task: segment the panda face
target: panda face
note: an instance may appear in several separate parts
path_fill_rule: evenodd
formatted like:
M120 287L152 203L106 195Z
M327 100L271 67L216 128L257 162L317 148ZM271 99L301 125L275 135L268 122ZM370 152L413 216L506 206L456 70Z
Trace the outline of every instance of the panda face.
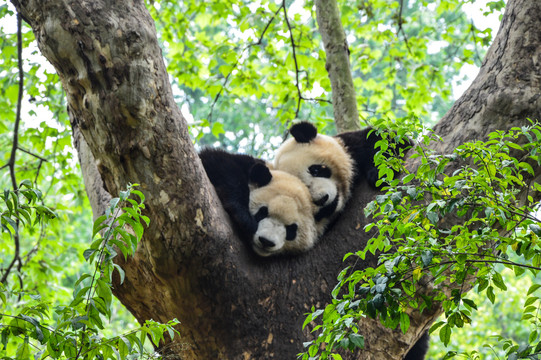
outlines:
M253 238L253 248L256 253L261 256L268 256L282 252L291 252L296 246L295 242L299 242L297 238L298 230L299 226L294 222L290 224L285 224L282 218L277 214L269 216L268 207L263 205L254 216L258 224L257 230ZM287 243L291 241L291 245Z
M316 222L331 218L336 213L342 210L351 190L351 184L354 174L353 161L338 139L319 134L308 141L300 143L293 138L286 141L278 150L274 165L277 170L285 171L299 178L308 188L313 202L317 207L315 218ZM321 226L325 226L328 221L324 221Z
M306 251L311 248L318 238L313 214L316 209L311 200L310 194L307 188L300 180L289 174L279 171L272 171L270 181L261 187L261 183L250 185L250 201L249 208L250 212L257 223L257 228L252 239L252 247L259 256L268 256L283 253L298 253Z
M310 164L307 168L303 175L301 175L301 179L307 186L310 192L314 204L320 207L328 206L330 204L338 197L338 190L336 181L333 177L331 167L324 164Z

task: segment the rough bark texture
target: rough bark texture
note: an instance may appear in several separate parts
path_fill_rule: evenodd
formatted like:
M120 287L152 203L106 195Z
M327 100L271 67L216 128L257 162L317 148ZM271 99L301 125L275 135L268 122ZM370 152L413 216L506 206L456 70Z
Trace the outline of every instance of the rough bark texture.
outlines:
M331 83L332 93L333 111L336 125L338 132L342 132L356 130L360 129L360 125L356 99L356 95L351 73L349 57L349 49L340 17L337 0L315 0L317 22L326 54L326 67Z
M146 196L146 214L152 221L136 254L122 265L126 273L125 284L115 286L115 294L141 322L150 318L161 321L178 318L182 335L165 350L172 358L193 359L294 359L308 336L300 331L304 316L311 306L322 307L328 301L338 273L345 266L341 259L346 252L361 248L369 237L362 230L367 221L362 214L362 208L376 194L365 185L358 186L343 216L312 251L301 256L265 259L253 257L237 238L206 177L187 133L186 123L173 100L152 20L141 1L116 1L12 0L34 31L41 51L57 69L67 94L69 113L88 191L95 214L100 214L110 195L114 196L129 183L139 183ZM525 117L540 119L539 82L541 78L541 5L538 0L510 0L501 29L474 84L435 128L444 139L437 150L449 153L461 142L484 137L492 129L505 129L525 123ZM351 357L362 359L400 359L441 310L435 306L430 313L412 314L410 331L406 335L383 328L376 322L367 320L363 325L367 349ZM359 266L374 266L375 259L371 258Z

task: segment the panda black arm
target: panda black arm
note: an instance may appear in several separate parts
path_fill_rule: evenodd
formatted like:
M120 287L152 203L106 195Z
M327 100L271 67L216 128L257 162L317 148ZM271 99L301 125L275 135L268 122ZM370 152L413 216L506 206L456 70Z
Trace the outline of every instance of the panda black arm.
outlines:
M249 211L249 176L250 170L254 165L259 163L264 164L264 162L248 155L238 154L232 154L220 149L204 149L199 154L205 170L219 197L222 205L237 227L240 234L243 240L249 240L255 232L257 228L257 223Z

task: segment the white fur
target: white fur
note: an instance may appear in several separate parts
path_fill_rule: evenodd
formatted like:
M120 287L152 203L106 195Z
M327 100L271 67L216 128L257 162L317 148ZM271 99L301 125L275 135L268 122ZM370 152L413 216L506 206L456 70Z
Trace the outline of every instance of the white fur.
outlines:
M299 178L303 181L308 188L312 199L314 202L318 203L320 207L327 205L333 202L338 194L338 189L335 182L332 178L328 178L316 177L311 176L309 172L303 172ZM324 198L326 195L327 199L323 204L319 204L320 200Z
M286 230L283 222L277 219L267 217L259 222L257 230L253 237L254 251L261 256L268 256L281 251L286 243ZM260 240L261 236L275 244L273 247L264 247Z
M335 214L329 218L322 219L317 225L319 236L323 233L329 223L344 207L351 194L351 188L355 170L353 161L339 138L318 134L310 143L299 143L292 137L281 145L277 152L274 164L275 169L287 172L299 178L308 188L313 202L317 202L328 194L328 200L323 204L318 204L318 209L333 202L338 194L338 201ZM324 165L331 169L332 174L330 178L314 177L309 173L309 167L315 164Z
M318 235L313 215L315 208L307 187L297 178L285 172L271 170L272 178L270 183L262 187L250 186L250 214L255 215L262 206L266 206L268 210L268 216L260 221L256 232L253 238L253 249L261 256L268 256L280 253L300 253L308 250L316 243ZM297 224L297 230L296 237L292 240L286 240L286 225ZM263 247L259 237L263 237L276 244L271 247Z

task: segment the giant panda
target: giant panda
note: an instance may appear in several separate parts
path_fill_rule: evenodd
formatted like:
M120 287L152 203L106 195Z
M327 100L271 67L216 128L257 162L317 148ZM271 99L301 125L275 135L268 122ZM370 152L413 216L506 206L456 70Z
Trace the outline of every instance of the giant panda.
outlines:
M316 127L308 122L299 122L290 128L291 138L285 141L277 150L273 168L287 172L301 179L309 189L313 201L318 207L315 217L319 233L342 211L351 195L353 186L365 181L373 188L377 188L378 170L374 164L374 157L378 151L374 145L382 138L371 127L358 131L347 132L334 136L318 134ZM411 144L407 141L403 144L398 144L398 148L404 148Z
M312 202L308 189L298 178L282 171L270 170L263 161L248 155L229 153L220 149L212 149L208 148L201 151L199 155L206 172L218 195L224 208L232 219L240 234L257 255L265 257L271 255L306 252L316 243L318 236L314 219L315 206Z
M273 168L285 171L299 178L308 186L313 202L319 207L314 216L320 235L344 208L351 195L353 187L365 181L373 188L377 189L378 171L374 163L374 157L379 150L374 146L382 137L371 128L339 134L333 137L317 133L317 128L308 122L301 122L294 125L290 128L291 138L285 141L277 151ZM424 360L429 346L429 335L426 331L404 358L404 360ZM397 143L396 150L398 154L412 145L410 140L404 139L402 143Z

